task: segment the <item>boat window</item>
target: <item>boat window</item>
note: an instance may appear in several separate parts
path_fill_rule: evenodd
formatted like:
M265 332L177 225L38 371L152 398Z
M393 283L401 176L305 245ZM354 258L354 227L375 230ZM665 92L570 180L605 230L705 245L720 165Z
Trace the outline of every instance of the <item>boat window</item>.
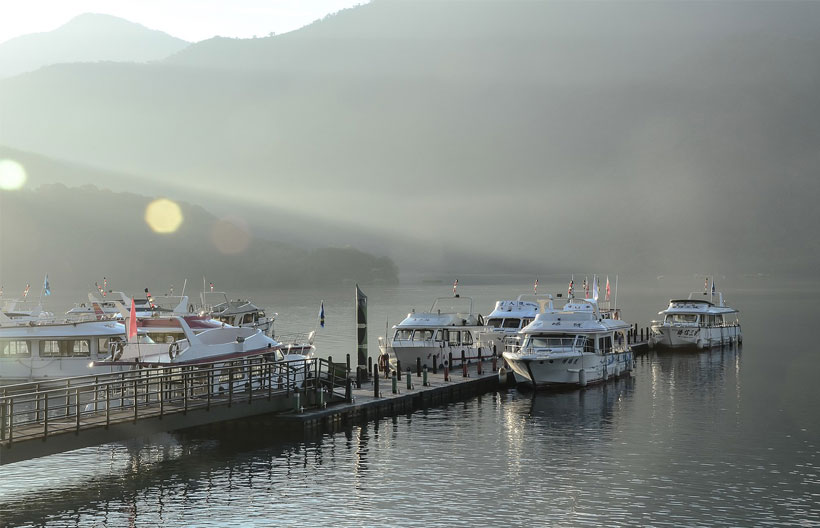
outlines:
M439 341L438 342L442 341L442 332L444 332L445 333L445 337L444 340L446 340L446 332L448 331L444 330L437 330L435 334L435 341Z
M253 313L249 313L245 314L242 320L242 324L246 324L253 323L254 321Z
M532 318L524 318L522 324L522 328L532 323L534 319Z
M502 324L503 319L496 318L492 318L487 320L486 319L485 325L494 328L500 328Z
M600 348L602 353L607 354L612 352L612 336L605 336L600 339Z
M31 349L30 342L19 340L11 340L5 339L0 341L0 356L5 357L31 357Z
M412 330L410 329L399 329L398 331L397 329L394 339L397 340L410 340L412 335Z
M516 318L508 318L503 320L503 328L519 328L520 323L520 319Z
M457 346L460 344L459 341L459 331L448 331L448 342L450 346Z
M413 335L413 341L427 341L432 340L433 334L433 330L421 329L416 329Z
M90 340L49 340L40 342L40 357L90 357Z
M572 347L575 342L575 336L571 335L557 335L555 336L527 336L523 345L525 347L529 346L535 348L545 348Z
M696 323L698 318L697 314L668 314L666 317L665 322L674 324L679 323Z
M724 318L722 314L719 314L714 316L714 324L718 326L723 326L724 322Z
M464 331L462 336L462 344L467 345L469 345L473 344L472 334L468 331Z

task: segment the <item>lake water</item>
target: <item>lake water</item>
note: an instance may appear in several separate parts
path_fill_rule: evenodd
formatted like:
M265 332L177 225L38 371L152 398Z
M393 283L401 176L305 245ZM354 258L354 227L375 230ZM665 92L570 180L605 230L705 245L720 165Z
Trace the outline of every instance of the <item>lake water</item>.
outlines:
M817 289L761 277L728 277L721 280L728 302L742 311L744 346L703 352L650 354L638 358L634 376L585 389L534 394L511 389L408 415L386 418L307 441L285 439L262 418L220 430L161 434L0 467L0 526L208 526L331 525L460 526L485 525L820 526L820 405L818 343L806 328ZM321 355L355 356L353 288L327 292L256 292L250 296L258 304L279 312L277 332L313 330L322 298L325 302L327 326L319 330L316 343ZM451 285L423 285L364 289L369 297L371 355L376 353L376 337L412 309L428 309L435 296L449 296ZM625 319L644 325L672 298L703 284L691 278L621 282L618 301ZM459 293L473 296L478 311L487 315L496 299L511 298L532 287L525 284L478 285L462 279ZM566 291L564 280L540 279L542 292Z

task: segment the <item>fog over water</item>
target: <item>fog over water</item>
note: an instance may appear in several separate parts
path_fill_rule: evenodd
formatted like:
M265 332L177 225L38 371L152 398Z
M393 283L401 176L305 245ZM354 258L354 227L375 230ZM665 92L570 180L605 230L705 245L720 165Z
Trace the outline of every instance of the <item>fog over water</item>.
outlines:
M328 17L298 31L263 39L207 39L151 63L99 62L57 64L0 80L0 157L16 159L31 170L26 189L46 182L103 187L150 197L164 196L204 208L216 217L240 217L256 240L284 242L308 249L347 246L393 260L402 275L571 272L583 266L657 274L806 272L816 267L818 255L818 105L820 4L807 2L539 2L377 0ZM30 255L8 241L15 219L2 215L1 273L16 283L29 271L58 273L45 252ZM72 203L57 213L71 223ZM15 196L3 191L1 207ZM121 218L140 226L142 218Z

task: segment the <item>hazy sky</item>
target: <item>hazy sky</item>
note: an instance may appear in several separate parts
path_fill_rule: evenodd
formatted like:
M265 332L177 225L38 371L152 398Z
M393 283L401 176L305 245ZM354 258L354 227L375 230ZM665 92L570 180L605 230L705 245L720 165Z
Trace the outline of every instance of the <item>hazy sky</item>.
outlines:
M359 4L368 3L364 0L28 0L21 2L7 2L0 12L0 42L25 34L49 31L57 28L79 14L88 13L99 13L117 16L189 41L198 41L217 36L249 38L255 36L267 36L270 32L281 33L297 29L329 14Z

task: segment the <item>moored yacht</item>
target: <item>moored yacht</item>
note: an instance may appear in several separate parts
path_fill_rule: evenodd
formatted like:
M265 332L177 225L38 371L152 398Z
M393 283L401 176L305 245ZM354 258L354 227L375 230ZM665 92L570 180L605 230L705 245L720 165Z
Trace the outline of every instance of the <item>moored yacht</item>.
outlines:
M484 359L492 355L492 350L479 344L479 333L485 329L482 316L473 312L473 302L471 298L456 296L437 298L428 312L412 312L402 321L393 327L393 336L388 339L379 337L379 348L382 354L390 357L391 363L401 362L402 369L415 368L418 358L424 367L443 366L450 354L456 359L460 360L463 352L466 360L476 360L480 353Z
M208 314L212 318L233 326L259 329L268 334L272 335L273 325L276 314L269 316L261 309L248 300L230 300L225 292L202 292L201 297L202 306L200 312Z
M696 347L702 349L711 347L739 343L743 340L737 310L726 305L722 293L714 291L714 284L711 292L691 292L687 299L671 299L667 308L659 313L664 319L651 322L648 346L675 347Z
M510 337L515 337L521 329L532 323L539 312L554 311L553 299L551 295L541 298L533 294L521 294L514 300L500 300L496 302L494 309L484 320L487 329L480 334L481 344L498 353L504 352L505 340Z
M519 332L520 344L510 344L502 355L519 380L536 388L555 386L584 386L629 372L633 369L633 355L625 336L631 325L615 318L604 317L593 299L576 299L570 298L562 308L538 314L533 322Z
M38 321L16 322L0 314L0 380L26 380L54 378L90 374L89 362L109 356L111 348L124 340L125 326L112 320L72 322Z

